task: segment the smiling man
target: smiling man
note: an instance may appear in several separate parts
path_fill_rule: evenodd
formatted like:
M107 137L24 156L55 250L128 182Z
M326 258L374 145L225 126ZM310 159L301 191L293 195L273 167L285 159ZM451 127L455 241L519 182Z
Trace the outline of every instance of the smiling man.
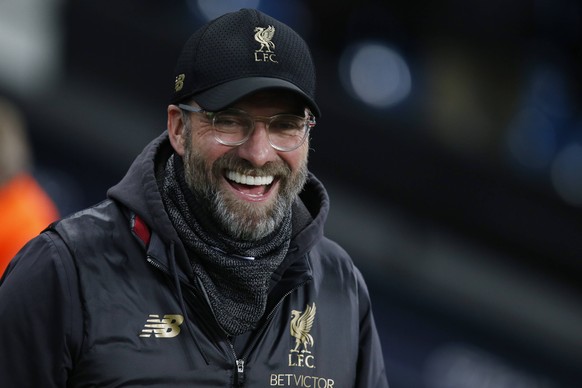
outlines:
M256 10L243 10L222 16L202 27L187 41L177 63L172 99L167 109L167 130L143 150L120 183L109 189L107 200L59 221L31 241L13 259L0 283L0 341L1 345L0 386L37 387L125 386L176 387L387 387L383 358L365 281L345 250L322 234L330 203L324 187L308 170L309 138L320 112L315 100L315 71L309 49L297 33L284 24Z
M315 122L313 115L296 95L285 90L266 90L243 98L224 111L215 113L205 111L197 105L193 107L186 104L170 105L168 109L168 128L171 144L184 161L186 181L190 190L205 203L224 229L237 238L246 239L257 239L267 236L282 221L304 185L307 178L308 135ZM198 114L191 121L189 113Z

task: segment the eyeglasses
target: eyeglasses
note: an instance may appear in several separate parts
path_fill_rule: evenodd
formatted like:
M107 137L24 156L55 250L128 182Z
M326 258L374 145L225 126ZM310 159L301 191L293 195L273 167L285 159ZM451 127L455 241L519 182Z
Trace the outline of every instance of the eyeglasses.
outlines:
M255 122L260 121L265 123L268 134L269 143L275 150L286 152L294 150L301 146L305 141L308 136L310 129L314 127L316 123L314 116L310 114L305 117L289 114L280 114L269 117L261 116L251 116L247 112L236 109L229 109L217 112L208 112L200 108L195 108L189 105L179 103L178 107L183 110L195 113L204 113L211 121L215 138L219 143L228 146L238 146L244 144L250 137L255 127Z

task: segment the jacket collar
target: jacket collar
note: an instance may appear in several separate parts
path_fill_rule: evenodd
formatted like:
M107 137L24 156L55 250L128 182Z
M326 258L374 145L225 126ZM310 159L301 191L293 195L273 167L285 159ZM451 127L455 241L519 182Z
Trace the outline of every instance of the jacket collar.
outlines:
M170 244L174 244L178 265L185 274L189 274L191 270L187 262L184 248L165 210L158 185L157 170L161 168L169 156L173 152L166 131L145 147L132 164L126 174L119 183L108 190L108 197L121 203L141 219L151 232L151 240L148 248L153 257L157 257L164 265L168 265L167 254L163 252ZM323 231L329 208L329 198L323 185L314 175L310 173L306 184L299 198L300 203L296 204L294 211L307 216L308 221L296 223L292 240L289 249L289 254L274 276L282 277L283 273L299 258L303 257L323 236Z

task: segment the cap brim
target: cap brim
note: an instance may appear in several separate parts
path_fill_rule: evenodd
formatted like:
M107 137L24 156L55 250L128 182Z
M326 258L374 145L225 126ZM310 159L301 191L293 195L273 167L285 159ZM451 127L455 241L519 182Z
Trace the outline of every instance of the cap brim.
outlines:
M249 77L229 81L199 93L192 96L196 103L206 110L211 111L216 111L224 109L238 100L252 93L267 89L278 88L288 90L299 94L306 102L313 115L319 118L320 111L315 101L295 85L282 79L265 77Z

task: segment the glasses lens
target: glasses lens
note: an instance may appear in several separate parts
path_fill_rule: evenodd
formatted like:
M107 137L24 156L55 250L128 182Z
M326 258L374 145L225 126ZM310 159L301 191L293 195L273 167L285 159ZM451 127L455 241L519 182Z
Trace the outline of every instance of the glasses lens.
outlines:
M282 150L291 150L300 146L303 142L307 133L306 119L305 118L293 115L279 115L272 118L269 124L269 137L272 145L276 148Z
M215 113L213 119L213 126L216 140L222 144L230 146L237 146L243 144L248 138L254 126L254 121L260 121L268 123L269 141L274 148L281 151L290 151L297 148L305 141L310 126L306 118L294 115L284 114L274 116L270 118L264 117L259 117L253 118L244 111L232 110L228 110Z
M216 138L222 143L226 145L236 145L241 144L245 141L252 126L252 119L247 115L241 112L231 111L222 111L224 112L219 112L214 116L213 123Z

